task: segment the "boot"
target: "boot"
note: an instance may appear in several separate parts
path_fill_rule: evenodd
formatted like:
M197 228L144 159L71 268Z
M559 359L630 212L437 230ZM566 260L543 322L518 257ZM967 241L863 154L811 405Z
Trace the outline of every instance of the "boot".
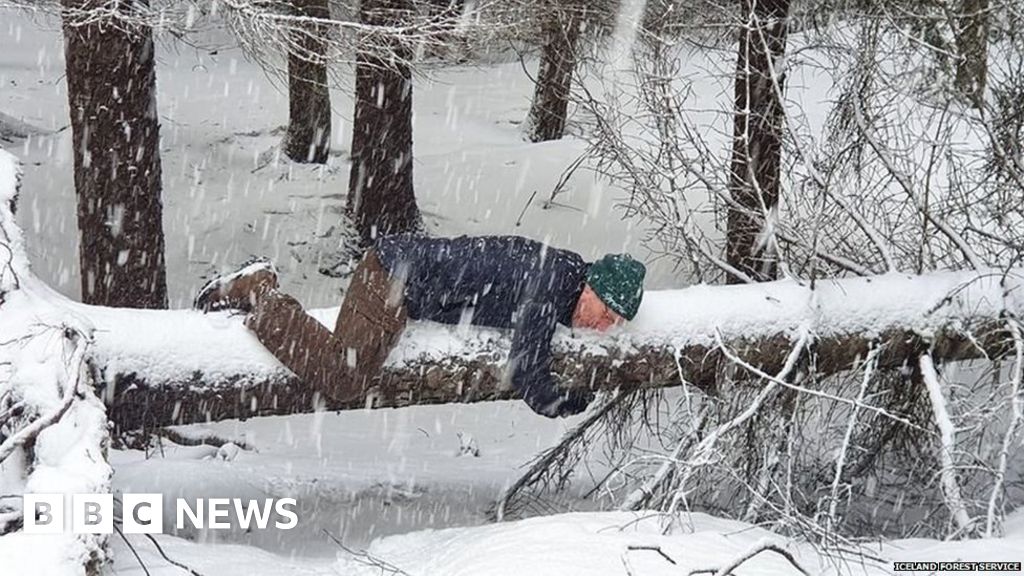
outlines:
M204 312L228 309L233 309L248 312L252 311L261 297L278 288L278 274L272 263L266 258L252 259L234 272L211 279L201 288L194 301L193 307Z

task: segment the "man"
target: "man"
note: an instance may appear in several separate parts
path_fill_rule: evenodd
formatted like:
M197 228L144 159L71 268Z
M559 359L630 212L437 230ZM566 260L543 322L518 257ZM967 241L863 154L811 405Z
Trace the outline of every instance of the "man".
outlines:
M642 297L645 266L627 255L608 255L589 265L577 254L517 236L436 238L405 234L384 237L368 250L352 277L332 334L305 312L296 300L278 291L277 273L268 261L257 261L234 273L210 281L197 295L195 307L204 310L232 308L248 312L245 323L268 350L305 382L341 401L357 397L378 374L409 318L452 324L467 322L474 325L513 329L509 371L513 386L535 412L551 417L581 413L592 397L588 390L559 391L550 373L551 341L557 324L602 331L636 316Z

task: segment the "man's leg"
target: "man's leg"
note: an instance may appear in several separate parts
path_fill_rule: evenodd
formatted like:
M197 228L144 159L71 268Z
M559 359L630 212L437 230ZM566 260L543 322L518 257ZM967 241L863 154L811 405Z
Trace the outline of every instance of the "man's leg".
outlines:
M268 260L246 265L238 271L210 281L200 292L194 306L201 310L236 309L250 312L244 323L278 360L314 389L337 401L349 401L361 395L372 378L378 375L390 351L397 342L406 321L401 289L389 276L371 248L355 271L333 333L308 314L294 298L277 291L277 274Z
M375 249L370 249L354 272L337 318L334 334L340 341L345 351L343 357L355 374L357 382L362 386L368 386L370 380L379 375L388 355L398 341L407 321L407 313L404 303L404 286L390 275L381 263Z
M290 296L273 290L259 298L251 313L245 318L245 324L269 352L314 390L336 401L347 402L359 397L363 390L345 363L345 350L340 340L318 321L304 312L300 303Z
M362 391L345 362L345 348L329 330L306 313L295 299L278 291L277 273L270 260L258 259L245 264L237 271L211 280L200 290L193 307L205 311L231 309L248 312L245 323L267 350L314 390L336 401L350 401L358 397Z

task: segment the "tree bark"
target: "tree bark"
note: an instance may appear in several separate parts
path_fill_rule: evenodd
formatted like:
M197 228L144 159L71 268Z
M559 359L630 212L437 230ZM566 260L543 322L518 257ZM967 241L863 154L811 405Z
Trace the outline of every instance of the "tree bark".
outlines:
M556 8L545 24L544 31L545 39L535 85L535 91L527 121L528 137L533 143L560 139L564 135L572 80L576 64L581 22L573 6L562 9Z
M148 26L130 23L127 19L102 18L95 13L83 15L83 11L110 8L104 0L61 0L66 12L63 25L74 160L74 179L77 196L82 299L87 303L119 307L166 308L167 300L164 239L162 221L160 141L156 101L156 82L152 31ZM130 2L118 1L114 9L131 12Z
M988 0L963 0L959 7L960 12L955 19L955 37L959 58L956 64L955 86L975 108L982 104L987 81L987 62L988 18L989 4Z
M412 108L412 83L409 62L411 55L409 47L392 38L366 37L365 48L357 53L355 106L352 139L352 160L348 191L347 209L359 232L362 243L368 245L376 238L385 235L416 230L419 226L420 218L413 185ZM362 0L360 7L360 22L374 26L390 26L402 23L411 9L408 0Z
M118 428L125 430L260 416L371 408L392 408L419 405L478 402L517 398L516 393L504 384L503 364L494 362L492 355L409 362L400 368L388 367L379 384L352 401L334 402L286 372L258 377L244 373L213 377L198 370L178 380L154 385L143 372L124 373L113 366L94 365L97 382L107 382L97 395L109 398L108 415ZM613 349L605 356L576 357L565 351L557 351L552 368L564 388L583 387L594 389L678 387L682 379L712 395L717 394L717 380L733 365L720 348L712 345L692 345L681 348L677 367L673 347L650 345L630 350ZM961 332L950 328L929 340L910 330L890 330L874 338L865 336L833 337L818 340L814 347L817 375L824 376L855 367L877 342L885 345L886 352L879 357L878 368L899 368L933 348L943 361L966 360L982 357L983 350L991 357L1005 356L1009 345L1003 323L995 321L976 330L982 338L973 342ZM738 340L727 343L731 351L767 374L777 373L794 342L782 334L761 340Z
M331 130L331 109L328 80L325 27L317 24L302 24L302 29L292 32L293 41L299 48L288 53L289 95L289 123L283 146L285 154L293 161L301 163L325 163L329 157ZM295 15L316 18L329 18L329 8L326 0L293 0Z
M762 233L768 220L777 208L780 191L781 142L784 125L784 110L780 96L785 87L785 75L781 67L787 39L790 0L742 0L744 25L739 35L735 88L734 134L730 178L730 194L744 209L730 208L727 221L727 263L757 282L776 278L775 256L765 243ZM727 281L734 284L743 280L731 274Z

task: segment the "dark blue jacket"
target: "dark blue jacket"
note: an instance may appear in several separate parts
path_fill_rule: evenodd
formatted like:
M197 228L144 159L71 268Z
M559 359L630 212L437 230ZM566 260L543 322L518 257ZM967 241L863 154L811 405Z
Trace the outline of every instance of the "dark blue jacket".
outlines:
M559 393L550 373L550 343L557 324L571 325L572 315L583 288L588 266L578 254L518 236L499 236L439 238L402 234L382 238L375 243L379 259L392 276L405 281L405 303L409 317L451 324L466 322L474 325L514 329L510 358L511 382L535 411L549 416L564 415L581 411L589 400L589 394L583 392Z

